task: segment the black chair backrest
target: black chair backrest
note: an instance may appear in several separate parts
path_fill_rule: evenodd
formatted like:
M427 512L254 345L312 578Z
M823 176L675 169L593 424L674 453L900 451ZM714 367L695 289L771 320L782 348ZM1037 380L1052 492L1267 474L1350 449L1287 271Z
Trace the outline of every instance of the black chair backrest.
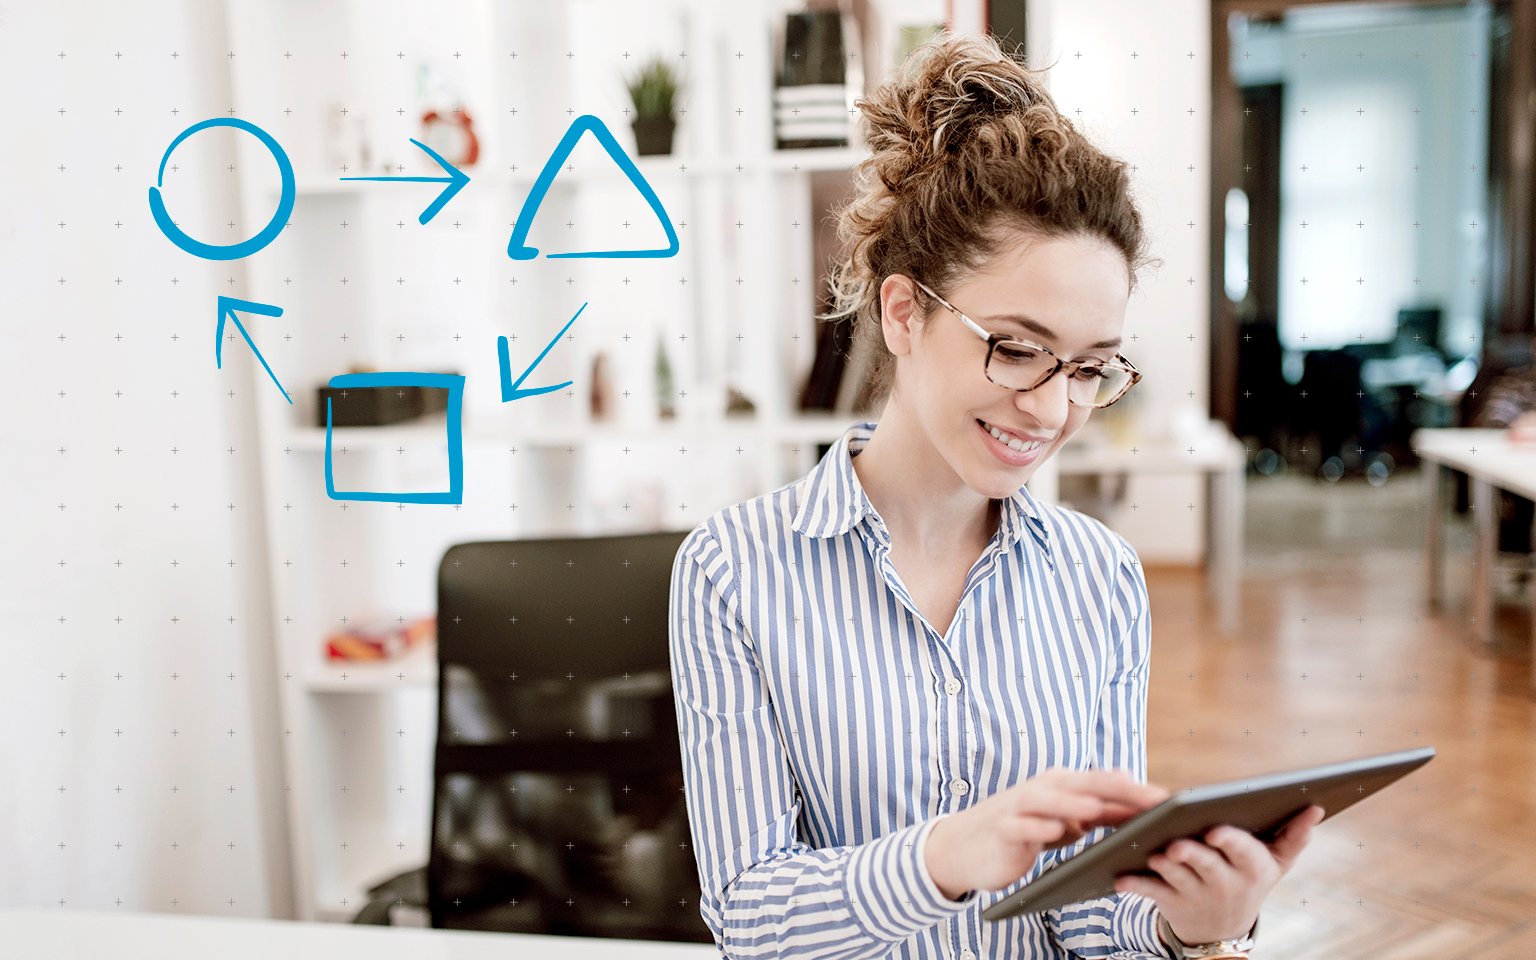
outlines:
M1316 349L1303 354L1303 373L1297 385L1292 430L1295 435L1317 434L1321 445L1320 458L1336 455L1347 438L1361 436L1363 431L1362 404L1360 400L1362 359L1344 349Z
M463 543L448 549L438 569L438 633L439 683L432 835L427 874L428 910L434 927L703 942L713 940L699 913L699 879L691 851L668 653L668 610L671 570L686 531L615 536Z

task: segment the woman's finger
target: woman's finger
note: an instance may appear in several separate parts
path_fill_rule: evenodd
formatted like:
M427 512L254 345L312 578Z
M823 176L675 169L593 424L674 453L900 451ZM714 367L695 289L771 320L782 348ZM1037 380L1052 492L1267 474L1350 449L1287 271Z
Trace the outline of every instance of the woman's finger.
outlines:
M1312 827L1321 821L1326 812L1318 804L1313 804L1291 819L1276 840L1269 845L1270 852L1280 863L1283 870L1289 870L1309 840Z
M1235 865L1227 860L1221 851L1205 844L1187 840L1181 840L1171 847L1166 855L1187 867L1198 876L1203 883L1211 884L1225 882L1236 870Z
M1091 819L1102 815L1104 804L1099 798L1049 786L1039 786L1021 794L1015 811L1021 815L1054 818L1062 821Z
M1201 878L1186 864L1175 861L1166 854L1158 854L1149 859L1148 864L1170 887L1181 894L1192 895L1198 891L1202 883Z
M1132 892L1163 903L1177 896L1179 892L1157 876L1135 875L1128 875L1117 877L1114 888L1119 892Z
M1075 792L1090 794L1107 801L1113 800L1141 809L1160 803L1171 796L1171 792L1159 785L1136 781L1129 771L1123 769L1101 770L1080 770L1061 768L1046 772L1052 774L1053 786Z
M1018 818L1011 834L1021 841L1034 844L1043 844L1061 840L1063 836L1063 823L1056 818L1026 815Z
M1221 825L1208 832L1205 840L1206 844L1222 853L1230 864L1246 876L1261 877L1274 868L1274 858L1269 847L1246 831L1227 825Z
M1091 822L1091 826L1106 825L1117 825L1143 812L1145 808L1128 804L1118 801L1105 801L1103 805L1103 813Z

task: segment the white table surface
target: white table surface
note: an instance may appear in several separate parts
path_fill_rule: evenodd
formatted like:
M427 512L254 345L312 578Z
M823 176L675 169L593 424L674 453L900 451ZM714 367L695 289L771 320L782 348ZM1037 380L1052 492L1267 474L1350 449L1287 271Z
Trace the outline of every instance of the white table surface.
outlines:
M1125 472L1139 474L1176 474L1194 471L1206 472L1245 469L1247 456L1244 444L1217 421L1212 421L1200 430L1185 436L1154 439L1123 446L1098 436L1093 442L1072 442L1062 447L1054 456L1063 475Z
M1247 452L1244 444L1214 419L1186 435L1122 445L1101 438L1095 443L1065 445L1055 456L1059 475L1162 475L1200 472L1205 476L1209 500L1209 510L1206 534L1206 581L1208 600L1216 607L1218 627L1234 637L1240 628L1240 609Z
M1430 610L1439 611L1444 605L1441 519L1446 507L1441 467L1459 470L1468 475L1471 506L1477 533L1477 545L1472 558L1471 606L1469 620L1474 636L1485 646L1495 643L1496 614L1492 574L1497 552L1498 527L1496 491L1501 489L1536 500L1536 445L1511 441L1508 430L1496 428L1420 428L1411 433L1410 446L1423 462L1426 591ZM1533 655L1529 688L1536 697L1536 614L1532 614L1531 643ZM1532 604L1536 608L1536 581L1531 586Z
M273 920L45 908L0 910L0 955L9 960L262 960L530 960L716 960L722 954L711 944L499 933Z
M1414 431L1410 438L1410 445L1417 456L1464 472L1474 478L1486 480L1495 486L1531 499L1536 499L1536 446L1529 444L1517 444L1508 439L1508 430L1493 428L1422 428Z

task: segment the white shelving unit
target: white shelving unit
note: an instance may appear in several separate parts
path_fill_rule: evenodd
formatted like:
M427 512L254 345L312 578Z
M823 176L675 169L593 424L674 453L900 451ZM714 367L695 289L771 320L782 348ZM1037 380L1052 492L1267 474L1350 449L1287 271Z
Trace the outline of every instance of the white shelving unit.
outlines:
M226 343L225 362L253 365L278 658L291 850L300 919L348 920L372 883L426 861L436 674L431 648L387 664L326 663L325 634L360 618L409 618L434 611L437 560L456 541L691 527L721 506L796 478L847 425L848 416L798 414L794 403L815 351L814 295L812 177L850 171L863 149L772 150L773 33L789 4L583 0L557 4L469 2L381 9L362 0L324 4L227 0L234 110L282 143L297 172L297 201L288 227L270 247L244 260L245 285L229 295L284 307L283 316L241 318L294 402L286 403L242 342ZM464 375L464 502L453 506L329 500L324 483L325 428L317 426L316 388L359 365L382 371L453 371ZM581 114L599 115L657 193L678 233L681 251L673 258L510 260L506 248L530 186L571 122ZM664 234L640 196L590 136L577 145L539 208L527 241L544 252L664 246ZM338 489L426 490L446 485L446 420L443 416L381 428L335 428L332 457ZM339 176L442 175L411 143L423 108L448 105L419 97L422 63L452 85L473 116L482 151L467 186L426 226L416 222L441 185L342 181ZM635 158L621 78L647 54L663 54L685 69L684 107L672 156ZM249 234L270 218L279 191L274 162L252 138L229 132L237 140L242 228ZM526 388L572 381L568 389L502 404L496 338L508 336L513 380L585 303L580 319L528 377ZM373 162L342 169L326 138L327 117L341 106L364 119ZM676 419L658 419L654 366L657 341L667 344L678 394ZM594 422L588 412L593 357L605 353L614 393L614 419ZM755 403L752 417L725 417L728 385Z

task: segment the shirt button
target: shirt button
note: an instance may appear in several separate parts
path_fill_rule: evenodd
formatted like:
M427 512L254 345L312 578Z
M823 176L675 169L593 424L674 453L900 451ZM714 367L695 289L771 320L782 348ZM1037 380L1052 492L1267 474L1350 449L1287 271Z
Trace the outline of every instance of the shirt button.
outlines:
M953 695L957 694L960 690L962 685L960 680L956 678L951 678L946 681L944 689L948 694Z
M966 780L962 779L951 780L950 786L951 792L957 796L964 796L969 792L970 786Z
M970 949L963 949L959 955L959 960L975 960L976 956Z

